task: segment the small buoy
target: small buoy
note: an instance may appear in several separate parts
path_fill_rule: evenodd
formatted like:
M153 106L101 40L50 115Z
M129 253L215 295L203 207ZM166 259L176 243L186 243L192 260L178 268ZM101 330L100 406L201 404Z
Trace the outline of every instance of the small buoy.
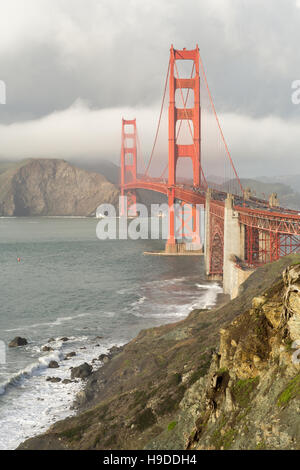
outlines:
M17 262L21 262L21 258L19 256L17 259Z

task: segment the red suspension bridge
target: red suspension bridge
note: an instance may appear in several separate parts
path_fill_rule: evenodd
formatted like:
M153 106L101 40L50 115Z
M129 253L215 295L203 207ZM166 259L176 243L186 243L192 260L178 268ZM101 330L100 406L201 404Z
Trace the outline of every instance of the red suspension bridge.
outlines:
M121 173L121 194L128 197L128 205L135 205L137 201L136 190L145 189L165 194L168 201L169 234L166 246L166 252L171 253L182 251L183 244L176 241L176 234L174 204L179 203L190 208L192 224L191 231L193 241L197 243L200 239L199 228L196 223L196 205L205 206L205 240L204 247L207 274L211 277L223 278L225 290L232 291L232 286L240 275L238 270L250 271L260 265L277 260L282 256L300 251L300 216L298 212L280 207L274 194L268 201L254 197L249 190L243 188L224 137L209 88L198 46L193 50L177 50L171 46L170 57L159 118L153 146L148 163L143 162L137 131L136 120L122 120ZM186 77L181 76L180 67L186 72L185 63L192 64L191 73ZM165 112L165 104L168 87L169 93L168 117ZM184 165L186 161L190 161L189 176ZM168 137L164 134L162 128L168 124Z

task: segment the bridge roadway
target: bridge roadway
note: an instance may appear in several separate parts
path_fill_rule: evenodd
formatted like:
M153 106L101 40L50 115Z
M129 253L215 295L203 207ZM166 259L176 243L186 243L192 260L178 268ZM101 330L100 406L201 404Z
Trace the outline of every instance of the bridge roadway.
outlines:
M270 207L269 202L265 200L251 196L246 200L242 197L237 195L233 195L233 202L234 210L238 212L245 225L257 226L257 219L270 221L269 228L274 226L277 230L281 227L280 233L289 233L295 235L300 235L300 213L297 211L280 207ZM206 188L198 188L185 184L177 184L174 188L175 198L189 204L199 204L206 205L207 192ZM137 189L144 189L158 192L167 196L171 188L165 180L151 178L147 179L138 179L134 182L128 183L123 186L124 190ZM220 207L225 207L225 202L228 195L226 192L215 189L211 189L211 203ZM267 224L262 227L260 222L259 228L267 228ZM253 219L252 224L249 220Z

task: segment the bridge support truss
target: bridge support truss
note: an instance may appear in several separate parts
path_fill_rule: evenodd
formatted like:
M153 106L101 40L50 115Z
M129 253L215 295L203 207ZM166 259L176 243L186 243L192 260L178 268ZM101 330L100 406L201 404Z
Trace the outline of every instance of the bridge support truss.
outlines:
M288 217L277 213L275 218L274 213L257 213L253 212L247 214L239 210L239 218L240 224L244 225L245 229L245 262L250 266L254 267L271 262L276 261L280 258L287 255L300 252L300 223L297 217L291 215Z
M223 277L224 251L224 207L216 201L213 201L211 195L211 191L209 188L206 195L205 214L205 257L206 273L209 279L216 280L221 280Z

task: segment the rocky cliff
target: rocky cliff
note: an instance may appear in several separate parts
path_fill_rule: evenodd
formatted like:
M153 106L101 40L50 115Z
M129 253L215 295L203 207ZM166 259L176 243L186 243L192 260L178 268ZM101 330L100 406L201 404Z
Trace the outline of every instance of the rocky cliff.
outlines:
M30 439L21 445L21 449L248 449L295 449L300 447L299 411L300 385L298 357L294 341L300 339L300 255L293 255L260 268L244 283L243 290L237 298L213 310L194 310L184 321L143 331L89 378L85 388L77 398L78 414L55 424L43 435Z
M300 449L300 422L299 417L300 401L300 264L286 268L281 279L275 283L261 295L253 298L251 307L238 317L225 329L221 329L219 350L214 356L208 375L197 383L187 394L183 408L189 406L189 399L195 401L196 396L199 404L197 421L188 443L188 449Z
M7 216L34 216L57 215L87 216L94 213L99 204L107 202L117 204L118 200L118 189L100 174L89 172L75 167L62 160L56 159L29 159L9 168L0 175L0 215Z

